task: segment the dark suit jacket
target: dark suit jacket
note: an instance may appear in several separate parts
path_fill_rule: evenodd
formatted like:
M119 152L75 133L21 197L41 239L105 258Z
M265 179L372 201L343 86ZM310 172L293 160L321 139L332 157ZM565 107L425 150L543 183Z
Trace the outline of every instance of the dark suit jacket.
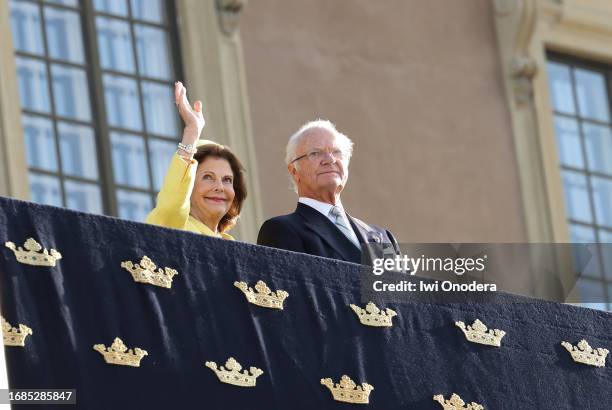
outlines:
M371 265L373 258L388 256L399 254L399 247L396 240L389 231L366 223L347 214L347 216L358 239L361 244L372 244L361 247L365 251L362 258L362 250L358 249L329 219L308 205L298 203L295 213L275 217L266 221L260 228L257 243L261 245L356 263Z

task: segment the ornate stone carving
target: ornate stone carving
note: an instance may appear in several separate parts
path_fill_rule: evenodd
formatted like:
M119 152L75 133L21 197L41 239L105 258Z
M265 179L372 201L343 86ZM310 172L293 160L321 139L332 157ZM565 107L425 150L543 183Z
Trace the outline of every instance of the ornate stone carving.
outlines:
M499 25L503 33L497 33L505 38L500 44L500 51L504 56L503 60L507 66L506 71L511 79L510 84L515 103L520 106L530 102L533 96L532 80L538 69L536 62L530 55L529 50L537 22L537 9L538 5L536 0L494 0L495 15Z
M537 5L535 0L523 0L515 2L520 4L520 15L517 27L515 47L511 63L511 72L513 77L515 98L516 103L520 105L531 101L533 96L533 89L532 80L536 73L538 68L536 63L529 53L529 48L535 29L537 18Z
M537 65L533 59L526 55L516 55L513 59L512 64L512 68L514 80L513 89L514 87L515 99L516 103L520 105L530 102L533 97L533 87L532 80L537 71Z
M247 4L248 0L216 0L217 11L219 18L219 23L221 30L225 35L230 36L236 32L239 22L239 15L241 11Z

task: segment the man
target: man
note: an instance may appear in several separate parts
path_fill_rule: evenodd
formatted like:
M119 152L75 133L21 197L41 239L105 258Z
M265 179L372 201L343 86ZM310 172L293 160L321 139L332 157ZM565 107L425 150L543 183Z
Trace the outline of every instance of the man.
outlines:
M345 212L339 197L347 182L349 162L352 154L353 142L346 136L338 131L330 121L318 120L307 123L289 138L286 154L286 162L295 189L299 197L297 207L294 213L273 218L266 221L260 229L257 243L262 245L357 263L371 264L372 257L382 257L382 247L387 255L399 253L397 242L389 231L365 223ZM379 246L367 246L368 242ZM362 260L362 249L365 255Z

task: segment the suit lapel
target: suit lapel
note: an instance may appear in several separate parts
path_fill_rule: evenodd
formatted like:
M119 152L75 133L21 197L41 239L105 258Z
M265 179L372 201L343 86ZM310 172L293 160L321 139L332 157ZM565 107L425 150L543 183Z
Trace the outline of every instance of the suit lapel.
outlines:
M304 220L305 224L308 228L322 239L332 248L341 255L344 260L360 263L361 257L361 250L356 247L331 221L319 212L307 205L298 202L296 211Z
M364 255L369 258L367 264L372 265L372 260L379 258L393 258L398 254L395 248L389 239L381 232L372 228L367 224L362 221L347 214L348 218L360 241Z
M360 243L381 243L383 240L380 233L371 229L369 226L360 220L351 216L347 213L348 218L350 223L358 238Z

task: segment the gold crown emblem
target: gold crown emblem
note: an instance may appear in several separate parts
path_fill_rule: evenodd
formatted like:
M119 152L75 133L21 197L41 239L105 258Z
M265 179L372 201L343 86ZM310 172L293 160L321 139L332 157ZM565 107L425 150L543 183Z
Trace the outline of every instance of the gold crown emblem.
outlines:
M20 247L17 248L14 243L9 241L5 242L5 246L13 251L19 263L37 266L47 266L52 267L56 266L56 261L62 258L62 255L55 249L48 250L43 248L37 241L32 238L28 238L24 244L24 248Z
M334 400L342 402L357 404L369 404L369 396L374 387L371 385L365 382L358 386L351 378L346 375L343 375L338 384L334 384L331 378L321 379L320 383L328 388L331 392Z
M505 336L506 332L498 329L488 329L486 325L477 318L471 326L467 326L461 321L455 322L455 325L461 329L465 335L466 339L471 342L481 344L500 347L502 338Z
M350 306L357 315L360 321L363 325L377 327L392 327L392 318L398 314L394 310L387 308L382 312L373 302L369 302L364 309L356 305L352 304Z
M445 400L442 394L433 396L433 400L441 404L444 410L484 410L484 407L481 405L473 402L467 405L466 406L464 402L459 395L453 393L449 400Z
M248 302L263 307L283 310L283 301L289 296L289 293L283 290L277 290L276 292L272 292L265 282L259 280L255 286L255 291L251 288L249 288L246 282L234 282L234 285L244 293Z
M242 387L254 387L256 384L256 378L264 373L261 369L251 366L248 371L244 370L241 374L242 366L233 358L231 357L226 361L225 366L217 366L216 362L208 361L204 365L212 370L213 370L221 382Z
M605 367L605 363L609 350L604 348L592 348L587 341L583 339L578 343L576 347L570 343L565 341L561 342L562 346L570 353L575 362L581 363L598 367Z
M156 264L148 257L144 255L139 264L134 265L131 261L125 261L121 263L121 267L125 269L132 274L133 280L136 282L151 284L157 286L171 289L173 277L179 273L175 270L167 267L166 268L157 270Z
M33 334L32 329L25 325L21 324L18 325L18 329L11 326L8 322L4 317L0 316L0 320L1 324L3 339L3 344L6 346L25 346L25 340L27 336Z
M108 349L102 344L96 344L92 348L102 354L106 363L110 364L130 366L135 367L140 367L140 362L142 358L148 354L148 352L139 348L132 349L128 349L120 338L116 337L111 345Z

